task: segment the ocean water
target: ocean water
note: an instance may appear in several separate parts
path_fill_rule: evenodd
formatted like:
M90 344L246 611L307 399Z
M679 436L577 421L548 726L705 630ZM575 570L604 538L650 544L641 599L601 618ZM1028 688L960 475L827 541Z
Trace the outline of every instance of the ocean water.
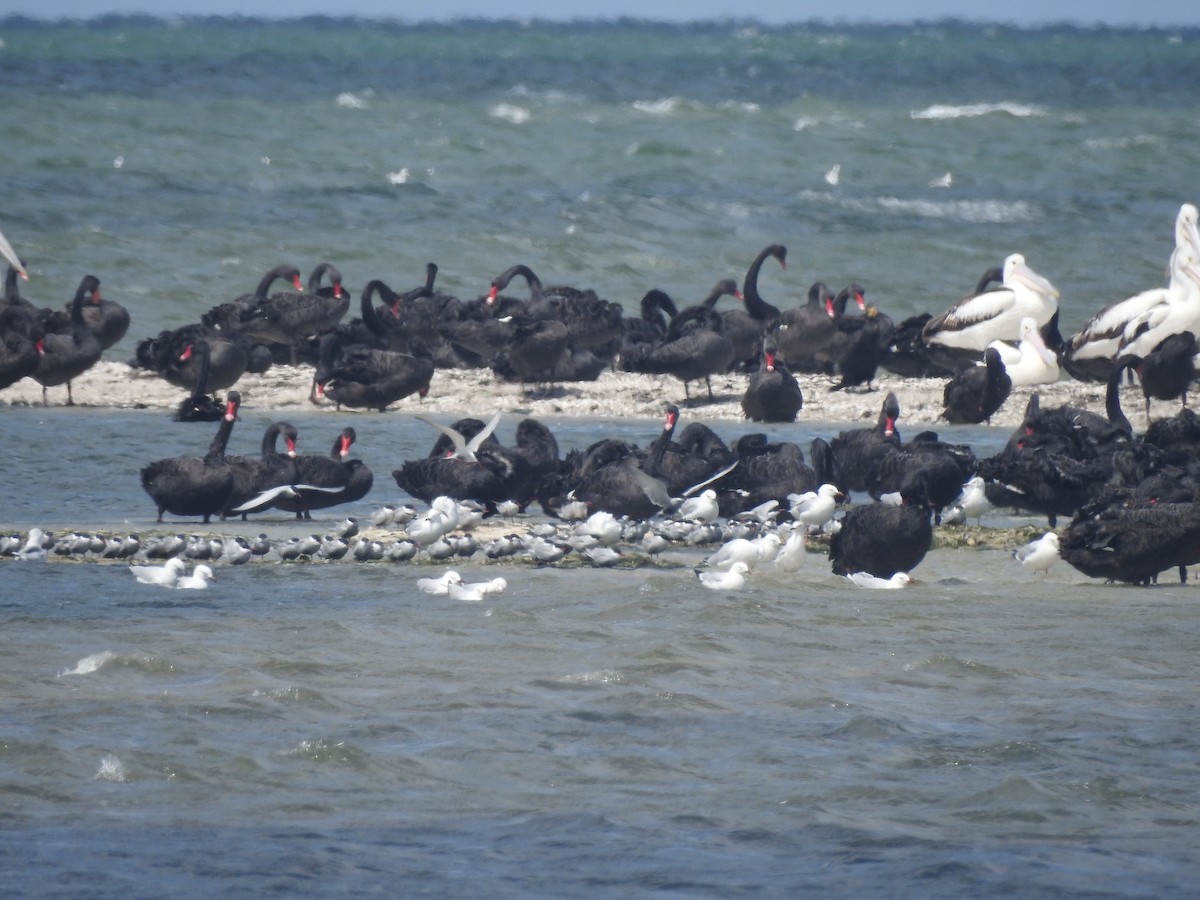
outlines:
M702 552L679 550L660 566L606 570L455 564L469 581L504 574L509 590L480 604L422 595L414 583L441 566L340 563L219 565L212 589L187 595L136 585L122 564L0 561L0 889L10 896L309 895L670 896L1170 896L1196 881L1198 627L1192 586L1106 587L1062 566L1037 579L1000 551L934 551L905 591L863 592L834 577L816 552L793 577L762 570L736 595L698 590L690 569ZM1062 289L1065 332L1105 302L1162 281L1178 204L1196 200L1200 32L989 29L952 23L885 28L460 23L424 28L324 19L287 23L126 19L50 26L0 19L1 144L7 179L0 228L30 265L26 296L47 304L65 300L86 271L133 311L134 326L110 357L129 356L134 342L247 290L276 263L335 261L354 290L375 277L406 287L437 261L445 290L472 297L515 261L633 306L650 286L695 300L771 242L789 246L789 269L763 273L763 295L786 307L815 280L859 282L893 316L943 308L1014 250ZM173 426L160 411L0 407L8 454L0 526L149 532L154 510L136 482L140 465L207 445L209 426ZM361 504L316 517L313 532L400 498L389 471L429 448L431 430L402 414L353 417L376 488ZM660 422L551 420L564 450L610 434L648 443ZM289 409L306 451L324 452L343 423ZM273 412L245 407L230 450L253 453ZM992 453L1006 437L993 428L943 428L944 436ZM760 430L806 443L845 424L804 421ZM271 515L248 523L250 533L293 534L302 526ZM750 426L718 427L731 440Z
M1164 281L1178 205L1195 201L1200 157L1200 31L1022 30L947 22L900 27L762 27L741 23L676 26L632 23L564 25L472 22L421 27L334 18L295 21L117 19L50 25L0 18L0 92L4 105L5 194L0 228L32 268L25 295L46 305L66 301L85 272L101 276L104 292L132 309L135 324L109 358L128 358L136 339L196 319L208 306L252 290L263 273L284 261L308 270L326 258L339 266L352 289L380 277L397 289L421 283L426 261L439 263L441 288L466 298L482 295L494 276L521 261L547 282L587 286L633 310L648 288L663 288L681 302L697 302L719 278L742 275L759 248L777 242L789 247L789 269L764 272L762 293L781 307L800 303L812 281L863 283L871 301L893 317L944 309L1009 253L1020 252L1062 291L1062 331L1069 334L1103 305Z

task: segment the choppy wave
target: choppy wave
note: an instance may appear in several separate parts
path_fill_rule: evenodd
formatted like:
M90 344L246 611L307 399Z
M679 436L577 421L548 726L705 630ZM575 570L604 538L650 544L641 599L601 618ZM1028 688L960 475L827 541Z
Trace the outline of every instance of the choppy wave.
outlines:
M910 115L912 119L920 120L924 119L935 120L978 117L998 113L1006 114L1018 118L1047 116L1048 111L1040 106L1008 102L983 103L960 105L935 104L924 109L912 111Z
M117 654L107 650L102 652L85 657L78 661L75 668L61 672L60 676L91 674L97 672L117 659Z
M958 221L973 224L1007 224L1033 221L1039 217L1036 207L1027 201L973 200L933 200L887 196L860 198L846 197L830 192L804 191L799 196L803 201L828 203L844 210L873 214L883 213L918 217L924 219ZM938 178L938 187L943 186Z

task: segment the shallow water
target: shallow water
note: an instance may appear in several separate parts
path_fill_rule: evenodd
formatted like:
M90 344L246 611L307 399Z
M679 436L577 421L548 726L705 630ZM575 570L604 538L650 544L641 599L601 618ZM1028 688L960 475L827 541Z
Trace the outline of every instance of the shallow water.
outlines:
M421 594L414 581L446 566L355 562L219 565L211 589L186 594L135 584L123 564L1 561L0 627L8 638L0 674L6 709L0 721L1 882L8 893L111 896L192 890L233 895L391 893L402 878L405 893L729 895L812 891L827 895L1164 896L1195 873L1197 719L1195 655L1200 646L1192 586L1106 587L1063 566L1035 579L1002 551L934 551L914 573L919 583L900 591L862 591L830 574L825 556L813 551L795 576L757 568L745 590L730 595L699 589L691 569L705 550L674 550L652 569L561 569L455 562L468 582L503 574L509 589L478 604ZM159 412L9 409L4 425L28 456L21 472L42 477L32 461L59 447L71 476L6 511L5 522L73 513L91 527L134 531L153 527L149 499L120 485L137 471L74 449L96 442L143 461L209 426L149 427ZM348 512L360 515L401 497L386 474L411 448L424 454L432 433L407 417L377 416L377 428L356 428L378 481L359 509L331 509L308 526L266 515L245 526L254 533L323 532ZM566 449L610 425L574 420L550 423ZM953 430L983 451L1004 436L983 428ZM618 433L647 441L657 423L627 423ZM205 531L197 522L168 522L167 529ZM832 430L809 422L803 438ZM237 429L258 435L253 417Z

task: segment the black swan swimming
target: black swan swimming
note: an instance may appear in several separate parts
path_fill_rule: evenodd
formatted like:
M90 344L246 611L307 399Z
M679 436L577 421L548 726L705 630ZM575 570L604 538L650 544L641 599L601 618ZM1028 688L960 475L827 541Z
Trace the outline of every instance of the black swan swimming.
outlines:
M228 501L233 487L233 474L225 459L225 449L236 420L240 397L237 391L230 391L226 401L226 411L205 457L178 457L163 459L150 463L141 470L141 484L157 505L157 521L162 522L164 512L182 516L202 516L206 525L214 513L220 513Z

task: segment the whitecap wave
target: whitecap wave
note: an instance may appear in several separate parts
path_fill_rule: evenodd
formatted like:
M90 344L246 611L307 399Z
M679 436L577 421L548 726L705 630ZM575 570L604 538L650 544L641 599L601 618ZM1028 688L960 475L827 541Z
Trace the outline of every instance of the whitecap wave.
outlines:
M669 97L656 100L641 100L632 102L633 108L637 111L653 115L669 115L677 111L683 103L679 97Z
M98 671L106 665L115 660L118 656L112 651L108 650L85 657L79 661L74 669L61 672L59 676L91 674Z
M959 221L971 224L1006 224L1032 221L1038 216L1034 205L1024 201L970 200L929 200L884 196L865 198L846 198L832 192L804 191L798 197L808 203L828 203L841 208L872 215L884 213L931 219Z
M1160 137L1150 134L1137 134L1126 136L1088 139L1084 141L1084 146L1090 149L1107 150L1113 149L1118 150L1160 144Z
M118 757L112 754L107 754L101 761L100 766L95 776L97 780L119 783L127 781L125 767Z
M568 684L599 684L620 683L623 679L619 672L608 669L596 670L598 671L580 673L564 676L562 682Z
M936 104L921 110L915 110L910 113L911 119L924 120L937 120L978 117L996 113L1004 113L1018 118L1045 116L1048 112L1041 107L1009 102L958 105Z
M370 91L357 94L350 92L344 92L338 95L336 99L336 104L342 108L359 110L367 108L367 97L370 96Z
M528 109L514 104L506 103L498 103L489 110L489 115L515 125L523 124L529 121L531 117L531 113Z

